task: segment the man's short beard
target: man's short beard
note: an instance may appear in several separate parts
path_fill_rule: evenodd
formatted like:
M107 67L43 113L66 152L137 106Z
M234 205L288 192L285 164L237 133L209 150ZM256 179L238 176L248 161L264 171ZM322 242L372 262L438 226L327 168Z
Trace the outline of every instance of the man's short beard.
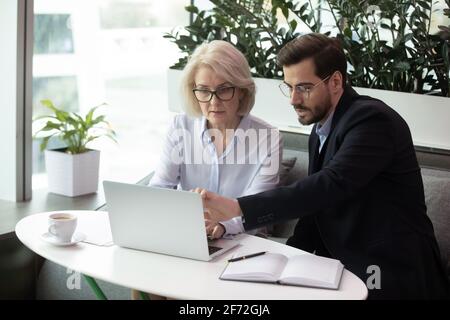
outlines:
M322 109L317 108L313 109L319 114L314 113L311 108L304 107L300 106L294 106L294 109L304 109L311 113L312 114L312 118L311 119L304 122L302 122L302 120L299 116L298 119L299 123L303 125L309 125L317 123L323 120L331 108L332 107L331 103L331 99L329 95L323 100L323 105L326 105L326 107Z
M306 126L311 124L315 122L310 121L302 122L302 120L299 116L298 119L298 120L301 125L305 125Z

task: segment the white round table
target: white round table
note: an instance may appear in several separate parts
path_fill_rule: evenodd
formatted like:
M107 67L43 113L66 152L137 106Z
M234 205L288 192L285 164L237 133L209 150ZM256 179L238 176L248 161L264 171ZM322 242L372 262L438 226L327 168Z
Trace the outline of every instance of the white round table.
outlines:
M138 290L176 299L258 300L327 299L366 299L368 292L364 283L357 276L344 269L339 289L337 290L259 283L220 280L219 277L226 265L227 261L231 256L250 251L256 252L261 251L278 252L289 256L299 254L303 251L279 243L258 237L245 234L237 235L236 240L240 242L239 246L208 262L199 261L113 246L98 246L82 242L66 247L55 246L42 240L41 235L47 231L47 216L54 212L45 212L25 217L16 226L16 233L21 242L37 254L60 265L80 272L91 277ZM79 220L86 219L87 215L108 213L95 211L66 211L77 215Z

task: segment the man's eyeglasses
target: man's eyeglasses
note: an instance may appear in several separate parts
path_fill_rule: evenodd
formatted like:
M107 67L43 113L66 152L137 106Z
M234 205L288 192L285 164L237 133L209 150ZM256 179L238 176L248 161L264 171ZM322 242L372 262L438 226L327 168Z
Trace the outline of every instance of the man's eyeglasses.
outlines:
M309 99L310 95L310 93L315 87L324 82L328 80L331 76L332 75L328 75L328 76L321 80L315 84L305 85L307 84L301 85L296 85L292 87L284 82L279 85L279 87L281 91L286 97L291 98L291 97L295 87L295 93L302 95L305 100Z
M199 102L210 102L214 94L217 98L222 101L227 101L231 100L234 96L235 91L235 87L221 87L213 91L205 89L193 89L194 94L196 98Z

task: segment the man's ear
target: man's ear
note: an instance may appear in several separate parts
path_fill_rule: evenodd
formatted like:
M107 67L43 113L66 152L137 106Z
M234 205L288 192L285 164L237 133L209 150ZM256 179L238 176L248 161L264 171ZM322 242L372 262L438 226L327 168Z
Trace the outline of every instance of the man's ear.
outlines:
M343 81L343 77L340 71L335 71L332 75L330 79L330 81L331 87L333 91L337 91L343 89L344 86Z

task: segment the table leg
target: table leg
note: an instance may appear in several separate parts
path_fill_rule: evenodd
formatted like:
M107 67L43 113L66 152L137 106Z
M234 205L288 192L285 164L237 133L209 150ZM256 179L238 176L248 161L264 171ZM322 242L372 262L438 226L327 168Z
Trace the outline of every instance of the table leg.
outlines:
M147 293L140 291L139 292L142 300L150 300L149 295Z
M97 299L102 300L107 300L107 298L106 296L96 282L94 278L91 277L84 274L83 275L84 277L87 282L93 291L97 298Z
M151 300L150 295L148 293L141 291L133 289L131 289L131 300Z

